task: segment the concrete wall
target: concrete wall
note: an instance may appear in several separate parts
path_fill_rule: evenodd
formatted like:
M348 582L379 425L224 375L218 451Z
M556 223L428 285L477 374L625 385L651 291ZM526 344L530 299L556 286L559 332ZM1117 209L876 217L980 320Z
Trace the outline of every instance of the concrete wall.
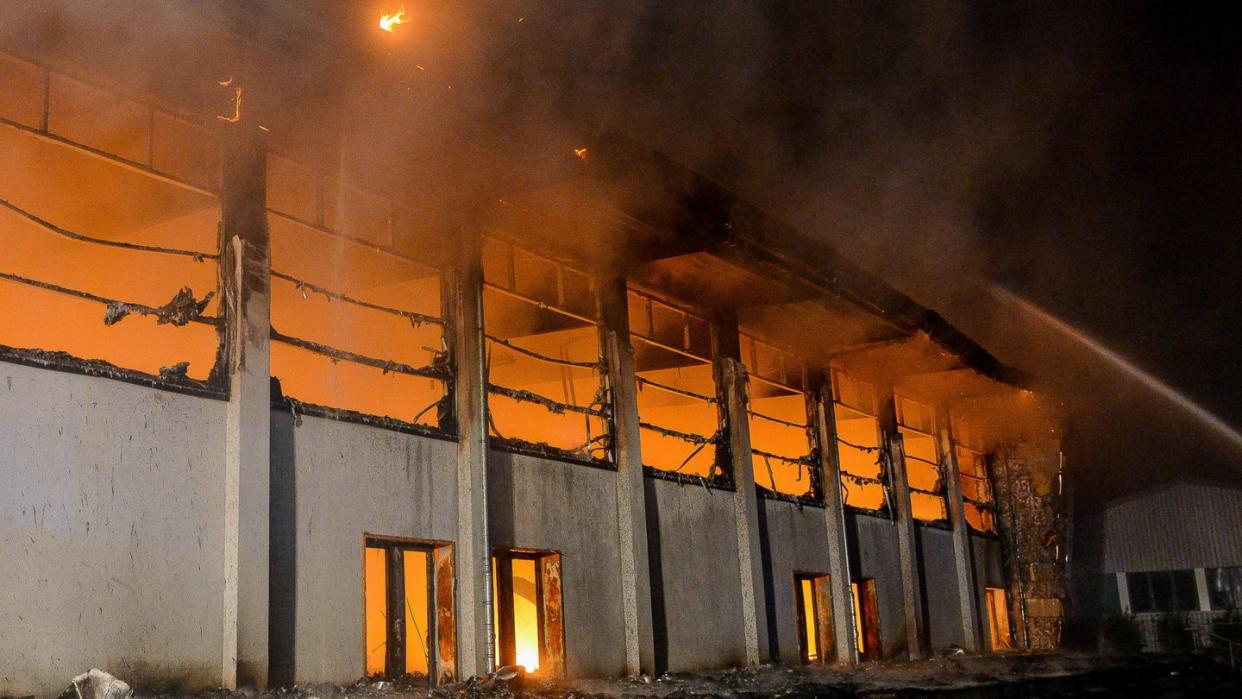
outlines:
M847 536L849 541L851 578L875 578L879 605L881 639L885 658L904 655L906 651L905 625L896 528L893 521L877 517L855 513L846 513Z
M190 689L219 685L222 661L223 458L225 403L108 380L0 363L0 573L0 695L60 693L73 675L98 666L145 687L178 686Z
M743 664L745 660L736 533L734 526L733 493L647 477L645 483L657 669L673 671L689 671Z
M562 556L563 615L565 631L566 674L572 677L612 676L625 673L625 646L615 492L617 473L590 466L524 456L493 450L488 457L488 523L492 547L519 547L558 551Z
M956 572L951 531L925 526L917 526L917 530L924 594L923 605L930 648L934 652L939 652L951 645L964 646L961 616L961 602L957 589Z
M760 536L766 572L768 628L770 637L768 647L771 657L796 665L800 662L799 633L797 626L797 601L794 578L795 573L827 575L829 570L828 551L826 542L825 513L822 508L798 506L788 502L761 498L760 519Z
M1001 543L998 539L970 534L974 557L976 583L980 590L986 587L1007 587L1004 573Z
M363 533L433 540L453 540L456 530L456 443L329 419L304 416L299 427L288 412L272 411L272 482L272 664L278 681L350 683L364 674L362 574Z

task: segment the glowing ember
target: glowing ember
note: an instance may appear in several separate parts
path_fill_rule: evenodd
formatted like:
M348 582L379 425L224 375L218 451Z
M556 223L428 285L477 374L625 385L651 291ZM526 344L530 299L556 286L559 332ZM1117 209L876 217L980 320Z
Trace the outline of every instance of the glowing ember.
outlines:
M585 147L573 149L574 155L580 159L586 160L588 151L589 150Z
M379 21L379 27L384 31L389 32L393 32L396 25L404 24L409 22L405 18L405 9L403 5L397 13L390 15L386 14L381 17Z

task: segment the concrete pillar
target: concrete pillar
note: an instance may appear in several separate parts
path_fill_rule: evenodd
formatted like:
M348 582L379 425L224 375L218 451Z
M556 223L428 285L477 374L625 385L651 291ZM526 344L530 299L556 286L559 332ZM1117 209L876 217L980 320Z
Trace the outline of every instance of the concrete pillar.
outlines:
M747 374L741 360L737 325L734 317L718 323L716 369L722 402L725 406L731 471L734 487L735 536L737 542L744 638L747 665L758 665L768 653L766 603L766 593L759 534L758 509L761 505L754 478L747 406Z
M488 437L486 412L485 341L483 333L482 268L479 235L473 230L463 232L456 263L450 273L451 300L448 309L454 360L456 371L454 383L458 432L456 547L458 552L456 593L459 678L489 673L494 664L490 574L491 558L488 543L486 506Z
M240 686L265 687L268 680L270 453L270 246L266 222L266 150L257 130L238 124L226 135L221 202L222 209L220 278L224 313L224 356L230 395L227 407L225 448L223 645L221 685L231 690Z
M1211 599L1206 576L1206 572L1204 568L1195 568L1194 571L1198 601L1198 606L1200 611L1207 612L1211 612Z
M654 642L643 473L633 351L629 333L627 296L625 278L600 279L600 316L603 322L603 336L608 365L608 383L611 389L613 418L613 454L617 468L616 492L622 588L622 606L625 628L626 674L654 674Z
M828 547L830 584L834 625L834 644L837 663L852 664L857 661L855 629L843 495L841 485L839 456L836 439L836 429L831 386L826 372L816 372L811 378L812 415L815 421L824 508L825 539Z
M938 419L942 477L945 485L945 496L949 521L953 531L954 580L958 594L963 643L963 648L969 652L978 652L980 648L980 633L978 599L979 592L974 581L974 559L966 520L959 468L949 415L946 411L939 411Z
M922 605L922 588L918 560L917 542L905 462L902 437L897 429L894 400L890 389L884 401L880 420L886 438L889 457L889 470L897 534L908 657L912 660L925 658Z

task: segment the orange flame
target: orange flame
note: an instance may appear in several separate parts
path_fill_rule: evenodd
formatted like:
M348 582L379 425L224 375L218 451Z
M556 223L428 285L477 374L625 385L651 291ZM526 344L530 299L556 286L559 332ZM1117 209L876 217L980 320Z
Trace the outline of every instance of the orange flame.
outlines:
M409 22L405 18L405 9L403 5L397 13L390 15L386 14L381 17L379 21L379 27L384 31L389 32L393 32L396 25L404 24Z
M575 156L582 160L586 160L588 154L588 150L585 146L581 148L574 148L573 151Z

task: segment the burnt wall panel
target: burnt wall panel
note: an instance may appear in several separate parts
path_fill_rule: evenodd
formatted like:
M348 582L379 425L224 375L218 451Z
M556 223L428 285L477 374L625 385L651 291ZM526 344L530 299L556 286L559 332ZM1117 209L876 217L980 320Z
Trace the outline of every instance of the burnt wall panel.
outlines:
M921 525L918 529L921 569L923 578L924 602L930 647L936 653L951 645L964 646L961 616L961 602L958 594L952 536L952 532Z
M743 664L745 659L736 533L734 523L733 493L649 477L645 479L649 545L652 549L651 560L654 628L657 668L672 671L692 671Z
M557 551L561 554L562 597L565 638L565 670L569 677L609 676L625 673L625 644L615 491L617 474L613 471L577 464L494 451L488 456L488 521L492 547L515 547Z
M0 491L0 687L0 695L57 694L73 675L93 667L105 668L141 688L203 688L220 684L223 591L224 403L103 379L0 363L0 472L5 476Z
M1004 573L1001 542L995 538L971 534L970 539L974 554L976 584L980 590L985 587L1007 587Z
M761 645L767 640L774 656L787 663L796 664L800 662L800 654L794 577L795 573L828 574L829 568L824 509L814 507L799 507L792 503L764 498L760 512L760 533L767 574L767 597L768 628L772 639L761 639Z
M881 639L885 658L904 655L906 648L905 626L901 578L896 529L893 521L868 515L849 513L846 518L849 541L851 574L853 578L875 578L879 607Z
M364 674L363 601L362 558L364 533L428 540L454 540L456 521L456 443L330 419L304 416L299 426L288 412L272 411L272 582L273 672L301 683L316 682L350 683Z

